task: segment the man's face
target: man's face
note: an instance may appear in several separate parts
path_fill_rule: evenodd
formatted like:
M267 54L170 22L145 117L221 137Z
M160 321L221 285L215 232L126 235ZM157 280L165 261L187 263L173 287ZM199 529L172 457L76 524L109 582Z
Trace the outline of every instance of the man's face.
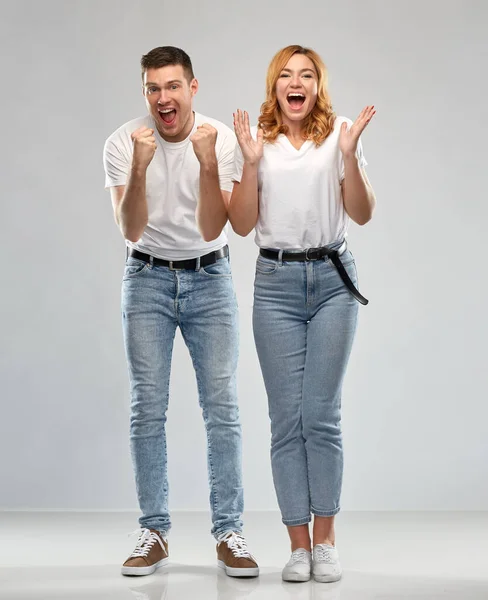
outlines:
M196 79L189 82L182 65L169 65L155 69L147 69L144 74L143 91L149 113L153 116L159 133L167 142L180 142L190 134L193 124L192 98L197 93L198 83Z

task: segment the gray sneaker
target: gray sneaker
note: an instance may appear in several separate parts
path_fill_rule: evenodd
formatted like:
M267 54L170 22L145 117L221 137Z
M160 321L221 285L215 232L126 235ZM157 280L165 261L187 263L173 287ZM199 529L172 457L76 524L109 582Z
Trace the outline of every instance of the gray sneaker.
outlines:
M312 556L310 552L302 548L300 548L292 552L291 557L287 564L285 566L282 572L282 577L283 581L304 582L310 580L312 567Z
M319 582L335 582L342 578L342 569L339 561L337 549L333 546L326 544L317 544L313 549L313 571L314 579Z

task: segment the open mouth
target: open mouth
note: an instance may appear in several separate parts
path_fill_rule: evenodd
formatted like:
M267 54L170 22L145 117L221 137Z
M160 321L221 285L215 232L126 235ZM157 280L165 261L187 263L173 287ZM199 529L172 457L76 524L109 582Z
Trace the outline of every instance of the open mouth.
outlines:
M297 110L301 108L305 101L305 95L301 93L289 93L287 96L287 100L289 104L292 109Z
M174 122L176 118L176 110L173 108L170 108L166 109L158 109L158 112L161 119L165 125L172 125Z

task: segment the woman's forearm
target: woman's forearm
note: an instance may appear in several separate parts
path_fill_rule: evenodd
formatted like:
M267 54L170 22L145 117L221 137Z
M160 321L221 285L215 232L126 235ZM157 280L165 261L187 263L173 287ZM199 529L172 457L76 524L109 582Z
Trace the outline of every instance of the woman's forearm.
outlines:
M235 183L229 204L228 211L229 219L235 232L244 237L248 235L256 225L258 217L258 163L249 163L245 162L242 177L240 183Z
M353 221L360 225L366 224L372 217L376 202L375 194L370 184L364 177L359 166L357 157L353 155L351 156L344 156L345 176L342 185L342 191L344 206L347 213Z

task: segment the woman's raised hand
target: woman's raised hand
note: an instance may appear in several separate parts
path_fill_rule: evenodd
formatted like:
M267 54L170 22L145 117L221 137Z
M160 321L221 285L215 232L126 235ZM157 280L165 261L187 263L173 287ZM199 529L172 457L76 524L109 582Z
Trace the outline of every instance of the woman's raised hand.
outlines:
M375 107L373 106L366 106L348 130L347 123L343 123L341 127L339 141L339 146L344 156L351 154L355 154L360 136L371 120L376 112Z
M249 120L249 116L247 112L239 109L233 114L234 120L234 128L238 142L242 152L245 162L253 165L257 164L263 155L263 151L264 137L262 129L258 128L257 135L257 140L254 140L251 134Z

